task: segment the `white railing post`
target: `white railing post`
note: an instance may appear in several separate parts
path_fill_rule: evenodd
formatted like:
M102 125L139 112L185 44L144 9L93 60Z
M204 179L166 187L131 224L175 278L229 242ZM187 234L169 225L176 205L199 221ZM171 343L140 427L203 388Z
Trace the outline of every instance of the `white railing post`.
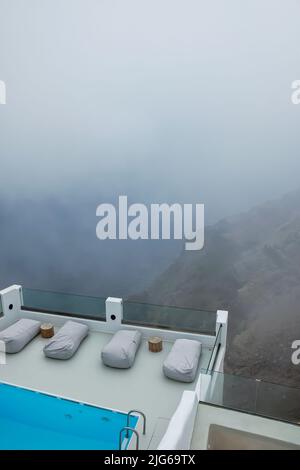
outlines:
M5 105L6 103L6 85L4 81L2 80L0 80L0 104L1 104Z
M221 333L220 331L221 337L221 354L222 360L219 364L219 366L215 369L219 372L224 372L224 361L226 350L227 341L228 323L228 311L220 310L217 311L216 328L216 333L218 333L220 326L221 328Z
M18 285L13 285L9 287L0 291L1 302L2 306L2 311L3 315L1 323L9 324L15 321L21 317L22 295L22 287Z
M112 329L116 329L120 328L121 325L123 320L123 299L121 298L116 298L110 297L106 299L106 322L111 328Z

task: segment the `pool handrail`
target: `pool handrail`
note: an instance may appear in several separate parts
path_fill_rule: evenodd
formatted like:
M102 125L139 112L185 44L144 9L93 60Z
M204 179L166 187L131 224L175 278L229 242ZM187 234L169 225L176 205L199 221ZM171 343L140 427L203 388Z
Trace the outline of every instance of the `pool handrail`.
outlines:
M122 435L123 431L126 431L126 436L129 431L130 431L136 435L136 450L139 450L139 434L136 429L135 429L131 427L125 426L120 430L119 437L119 450L122 450Z

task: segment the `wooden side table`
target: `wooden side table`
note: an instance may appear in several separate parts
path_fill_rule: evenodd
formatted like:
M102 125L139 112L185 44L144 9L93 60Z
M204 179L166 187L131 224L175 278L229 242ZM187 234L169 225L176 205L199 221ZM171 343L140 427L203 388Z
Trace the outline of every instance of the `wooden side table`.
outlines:
M150 337L148 341L149 349L149 351L154 352L158 352L162 351L163 347L162 337Z
M41 327L40 331L43 338L50 338L54 336L54 326L52 324L48 323L49 324L42 324Z

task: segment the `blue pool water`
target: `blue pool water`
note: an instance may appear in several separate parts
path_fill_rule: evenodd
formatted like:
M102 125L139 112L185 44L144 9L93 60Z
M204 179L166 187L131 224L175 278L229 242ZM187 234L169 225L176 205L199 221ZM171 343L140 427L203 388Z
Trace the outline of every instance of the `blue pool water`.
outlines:
M72 449L89 450L117 450L119 445L119 432L126 424L126 414L79 403L74 401L59 398L17 387L0 383L0 449L36 450L40 449L49 450ZM130 426L134 428L137 423L137 418L133 415L130 419Z

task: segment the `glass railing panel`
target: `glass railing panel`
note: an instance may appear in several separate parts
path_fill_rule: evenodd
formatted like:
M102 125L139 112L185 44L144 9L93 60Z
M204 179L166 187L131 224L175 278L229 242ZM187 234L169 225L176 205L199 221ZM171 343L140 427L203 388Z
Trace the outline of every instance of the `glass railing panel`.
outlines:
M22 289L23 295L23 309L34 311L86 318L101 320L105 320L105 298L98 297L84 296L72 294L68 294L59 292L47 291L24 288Z
M123 307L124 308L123 313L124 323L131 323L143 326L148 326L156 328L167 329L212 335L215 335L216 321L216 312L211 311L177 307L163 306L129 301L125 301Z
M256 399L256 381L248 378L215 372L213 372L210 377L210 383L207 394L205 398L205 402L226 408L235 409L241 411L254 412Z
M287 386L260 381L257 387L256 412L257 414L266 416L281 420L295 423L300 425L300 388L289 387ZM300 430L299 432L299 441L300 439Z
M202 401L210 404L269 418L285 421L296 424L300 424L300 388L295 388L277 384L273 384L258 380L237 375L226 374L214 371L212 374L207 374L203 371L203 377L209 375L210 384L204 398L202 395Z

